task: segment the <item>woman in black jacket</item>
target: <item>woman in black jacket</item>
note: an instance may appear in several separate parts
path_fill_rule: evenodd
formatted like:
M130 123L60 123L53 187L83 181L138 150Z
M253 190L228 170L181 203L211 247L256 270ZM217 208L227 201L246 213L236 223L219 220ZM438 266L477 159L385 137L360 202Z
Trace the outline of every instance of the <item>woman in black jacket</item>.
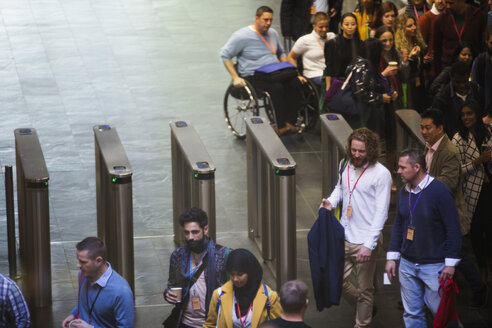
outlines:
M347 68L346 72L347 78L352 73L350 80L350 84L354 98L358 105L360 112L360 121L351 123L353 128L363 127L367 127L381 134L382 130L382 123L384 122L383 105L397 99L397 92L392 92L388 93L389 87L389 81L380 73L379 66L382 50L382 44L380 40L373 38L369 38L361 46L360 53Z
M345 80L345 72L346 68L350 63L359 53L361 42L357 28L357 21L355 16L351 13L345 13L341 19L341 32L337 37L326 42L324 50L325 60L326 67L324 73L326 85L326 90L329 90L333 78L343 81Z

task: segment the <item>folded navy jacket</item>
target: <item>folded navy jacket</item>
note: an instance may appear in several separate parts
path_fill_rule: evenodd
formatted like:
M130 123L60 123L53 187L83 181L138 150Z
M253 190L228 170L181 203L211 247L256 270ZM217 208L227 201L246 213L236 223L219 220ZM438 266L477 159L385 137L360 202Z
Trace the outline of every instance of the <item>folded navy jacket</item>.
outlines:
M344 229L332 212L324 208L320 208L318 217L307 236L309 256L314 295L316 302L317 310L320 311L333 305L339 305L342 291L344 260Z

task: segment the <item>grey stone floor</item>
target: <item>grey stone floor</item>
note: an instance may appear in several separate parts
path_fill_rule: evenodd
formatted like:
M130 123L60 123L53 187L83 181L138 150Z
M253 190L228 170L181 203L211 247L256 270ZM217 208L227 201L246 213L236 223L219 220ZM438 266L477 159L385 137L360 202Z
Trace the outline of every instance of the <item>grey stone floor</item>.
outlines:
M75 304L77 289L77 272L74 247L76 242L89 235L96 235L96 215L94 153L92 126L96 124L113 124L117 129L134 171L133 177L135 249L136 327L159 327L172 308L163 301L162 292L166 284L169 257L174 247L172 240L172 207L170 139L168 122L173 119L191 120L217 166L216 178L217 234L218 242L231 247L247 247L257 252L256 246L247 238L247 229L245 143L234 138L228 131L223 119L222 98L230 79L219 58L218 51L234 30L253 22L255 8L262 4L269 4L279 14L280 1L197 0L0 0L0 166L15 165L13 129L23 127L33 127L37 129L50 175L50 197L52 270L53 276L53 307L42 312L45 318L37 327L57 327ZM298 277L310 282L307 258L306 234L314 221L321 196L319 134L312 132L302 142L293 137L285 137L283 141L298 163L297 176L297 213ZM395 307L400 295L398 285L383 286L381 282L385 256L381 254L378 258L378 290L376 300L379 312L374 321L374 327L402 327L401 312ZM310 306L306 321L314 327L353 327L354 312L343 300L341 305L318 313ZM8 273L4 193L2 186L0 195L0 272ZM485 321L480 313L462 310L471 325L483 326ZM387 241L391 227L390 220L384 232ZM272 275L266 270L266 282L273 282ZM274 25L279 31L279 19L277 14ZM345 4L352 10L353 0Z

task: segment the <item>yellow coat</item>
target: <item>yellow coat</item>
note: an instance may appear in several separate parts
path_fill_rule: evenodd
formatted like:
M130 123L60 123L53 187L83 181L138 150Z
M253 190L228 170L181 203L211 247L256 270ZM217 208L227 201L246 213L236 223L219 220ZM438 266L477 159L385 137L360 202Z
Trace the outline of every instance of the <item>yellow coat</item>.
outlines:
M368 38L370 34L370 28L368 28L368 24L372 23L371 22L367 13L365 9L364 9L362 13L358 11L352 13L356 16L357 22L358 31L360 36L361 41L364 41ZM375 19L377 13L375 9L372 15L372 18Z
M233 326L232 320L233 302L233 286L232 281L228 281L220 288L223 293L221 297L220 317L219 318L218 327L223 328L232 328ZM257 328L257 326L267 320L266 296L264 290L263 283L262 283L253 301L252 313L251 328ZM217 325L217 300L219 296L217 288L213 293L206 322L203 326L205 328L215 328ZM278 301L278 295L267 286L271 306L270 307L270 319L274 319L278 317L282 314L282 309L280 304Z

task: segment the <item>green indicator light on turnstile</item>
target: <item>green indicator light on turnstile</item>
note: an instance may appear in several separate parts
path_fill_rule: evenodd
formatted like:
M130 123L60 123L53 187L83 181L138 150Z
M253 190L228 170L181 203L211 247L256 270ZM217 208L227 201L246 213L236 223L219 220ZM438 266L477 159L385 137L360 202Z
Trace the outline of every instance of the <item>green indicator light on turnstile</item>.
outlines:
M48 182L45 182L45 186L48 186Z
M198 174L194 174L194 177L197 178L198 178Z
M279 174L280 170L277 169L275 172L277 174Z
M117 178L113 178L112 181L112 182L116 182Z

